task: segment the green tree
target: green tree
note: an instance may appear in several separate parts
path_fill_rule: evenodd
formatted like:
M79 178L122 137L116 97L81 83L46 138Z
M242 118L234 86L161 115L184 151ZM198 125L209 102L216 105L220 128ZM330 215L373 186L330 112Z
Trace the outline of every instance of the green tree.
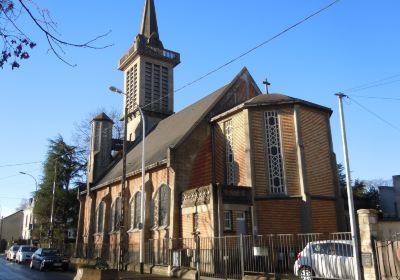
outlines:
M342 190L346 188L346 176L344 171L344 167L343 164L339 163L338 165L337 163L337 168L339 184Z
M51 210L52 206L52 200L53 184L55 183L53 226L53 237L55 241L60 241L66 238L65 234L68 229L76 225L78 216L79 206L77 199L77 189L70 186L78 184L81 172L85 168L78 159L79 153L76 148L65 143L61 136L58 136L54 139L49 140L47 158L43 166L43 177L38 190L35 196L36 201L34 211L37 226L35 228L34 237L39 238L41 242L46 242L49 235Z
M355 204L355 209L368 208L380 210L379 201L379 192L376 186L369 182L375 182L376 180L367 181L359 179L356 179L352 185L353 191L353 197ZM344 167L342 164L338 164L337 166L339 182L342 196L344 200L346 209L348 209L347 202L346 176L344 171Z

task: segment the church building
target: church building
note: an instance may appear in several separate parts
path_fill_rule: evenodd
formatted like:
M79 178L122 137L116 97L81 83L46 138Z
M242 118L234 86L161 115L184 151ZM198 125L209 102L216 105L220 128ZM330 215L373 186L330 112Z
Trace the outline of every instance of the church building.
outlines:
M335 232L343 230L343 204L340 197L335 154L333 150L330 123L331 109L314 103L281 94L263 93L257 85L248 70L244 68L226 84L179 112L174 112L174 69L180 62L180 54L165 48L159 35L154 0L146 0L140 30L129 50L119 60L118 67L124 74L124 110L127 121L126 188L122 189L123 162L120 150L115 157L116 146L111 134L113 123L104 113L93 119L87 185L87 190L79 194L80 208L77 243L87 248L101 248L102 252L112 250L119 241L121 222L126 232L127 242L124 246L139 251L139 237L143 226L145 240L171 238L192 238L195 231L202 237L211 237L233 235L256 235L285 233ZM145 146L145 192L141 193L142 121L136 106L141 108L145 116L146 125ZM144 195L144 222L141 226L141 199ZM125 211L121 219L121 207Z

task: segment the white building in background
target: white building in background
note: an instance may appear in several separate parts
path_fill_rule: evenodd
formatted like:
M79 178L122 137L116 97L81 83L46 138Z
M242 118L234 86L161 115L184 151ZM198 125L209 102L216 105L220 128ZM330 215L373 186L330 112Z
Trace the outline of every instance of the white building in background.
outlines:
M33 215L34 201L32 197L31 199L30 197L28 206L23 210L23 224L22 235L22 239L26 240L30 240L31 238L31 231L33 224Z

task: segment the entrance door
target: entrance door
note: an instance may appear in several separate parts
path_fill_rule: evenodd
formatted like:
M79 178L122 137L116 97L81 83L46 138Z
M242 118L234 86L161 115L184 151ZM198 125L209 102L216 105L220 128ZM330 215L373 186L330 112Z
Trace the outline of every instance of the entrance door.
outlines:
M240 212L239 213L238 211L236 220L237 224L237 234L240 235L247 235L248 229L247 230L247 225L246 216L244 211Z

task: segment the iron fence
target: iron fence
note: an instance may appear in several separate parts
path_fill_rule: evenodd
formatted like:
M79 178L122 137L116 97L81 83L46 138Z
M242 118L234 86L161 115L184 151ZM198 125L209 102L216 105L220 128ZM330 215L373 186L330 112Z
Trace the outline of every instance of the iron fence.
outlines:
M384 280L400 279L400 233L396 233L398 234L393 235L391 239L382 241L375 240L375 249L378 271L378 275L379 279Z
M324 234L315 233L311 234L292 234L260 235L254 236L250 235L196 238L162 239L149 239L145 247L145 263L151 266L166 266L196 269L201 276L224 279L241 279L246 274L275 275L284 275L288 277L298 277L302 279L322 278L329 279L354 279L354 262L351 237L351 233L340 233ZM77 252L86 258L97 258L107 262L112 267L116 266L118 258L118 246L111 244L88 246L83 244L78 246ZM139 245L131 245L126 249L125 264L139 264Z

